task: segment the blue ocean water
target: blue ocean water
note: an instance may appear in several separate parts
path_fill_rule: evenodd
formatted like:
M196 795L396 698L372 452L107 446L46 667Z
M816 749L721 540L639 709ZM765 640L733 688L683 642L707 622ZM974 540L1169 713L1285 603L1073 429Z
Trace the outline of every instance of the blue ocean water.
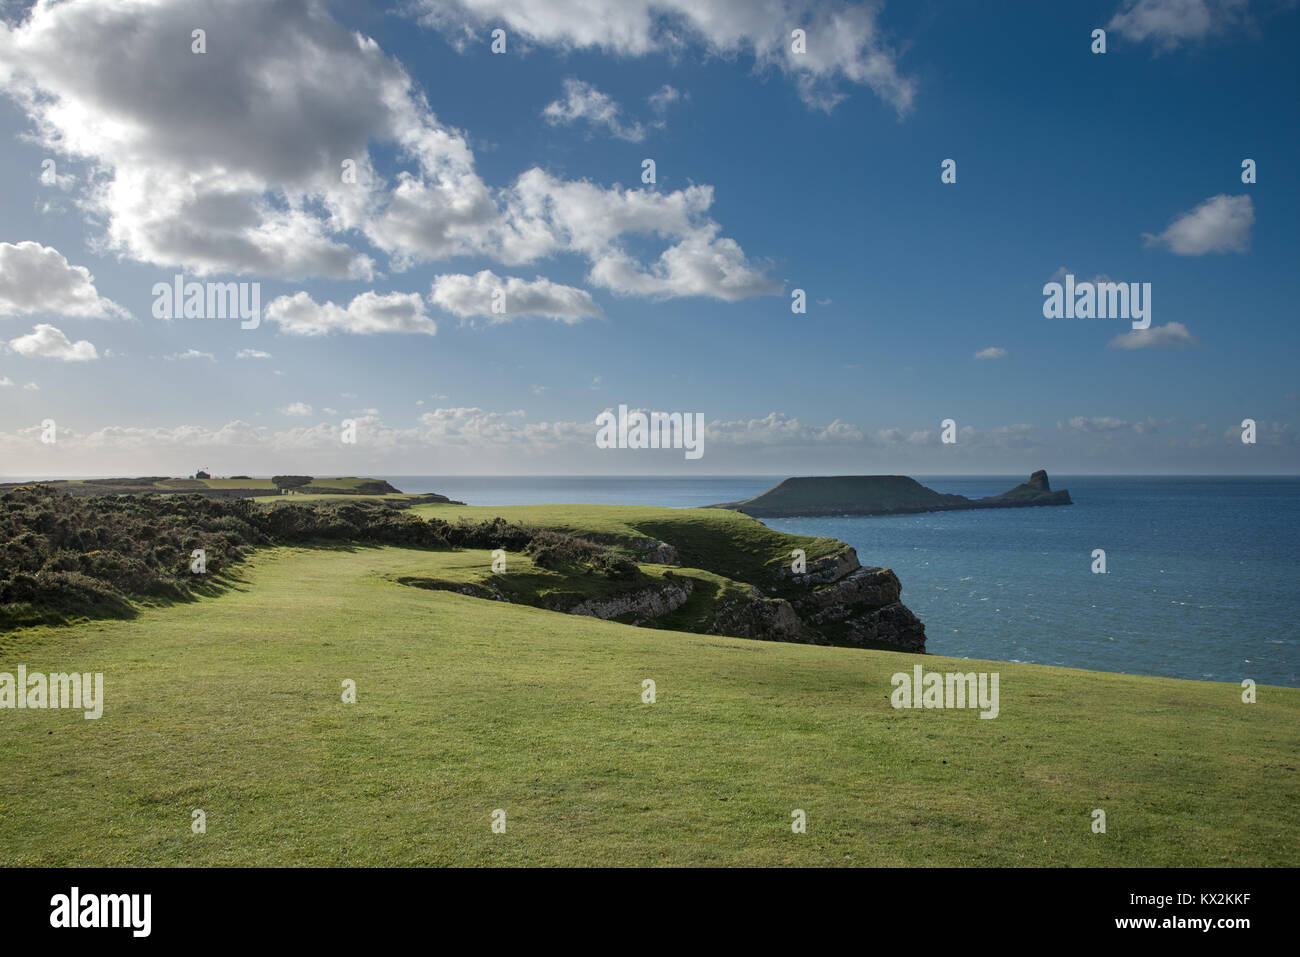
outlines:
M937 513L891 517L834 517L766 520L771 527L791 533L832 536L855 546L863 563L893 567L903 584L903 600L927 625L928 649L935 654L1195 679L1300 686L1300 478L1076 477L1052 475L1053 488L1069 488L1075 505L1068 507ZM475 505L563 503L638 504L688 507L742 499L771 488L781 477L637 478L393 477L388 480L406 492L436 491ZM1003 492L1024 480L1023 476L963 478L917 476L935 490L975 497ZM1093 574L1092 551L1105 549L1107 574Z

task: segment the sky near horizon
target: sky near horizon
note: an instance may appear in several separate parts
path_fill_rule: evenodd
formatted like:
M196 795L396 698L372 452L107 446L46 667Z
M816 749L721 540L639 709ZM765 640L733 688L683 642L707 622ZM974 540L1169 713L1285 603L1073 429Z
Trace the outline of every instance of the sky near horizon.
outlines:
M806 0L415 0L394 5L275 0L0 2L0 476L244 474L755 474L1300 473L1299 295L1300 13L1292 0L1118 0L1036 3L902 2L863 4ZM597 416L617 407L703 416L703 452L597 448ZM1045 284L1134 282L1149 295L1149 329L1122 318L1045 318ZM159 291L183 281L256 283L257 319L162 317Z

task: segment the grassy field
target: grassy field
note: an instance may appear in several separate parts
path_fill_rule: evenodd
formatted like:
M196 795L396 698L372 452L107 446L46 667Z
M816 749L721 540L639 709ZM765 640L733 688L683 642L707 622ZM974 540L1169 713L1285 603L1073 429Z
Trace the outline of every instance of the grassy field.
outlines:
M389 548L285 549L258 552L225 595L143 610L137 619L28 630L0 638L0 670L104 672L106 704L98 722L69 711L0 711L0 865L585 865L1297 865L1300 689L1260 688L1258 704L1244 705L1237 686L714 637L638 628L402 585L403 576L476 574L488 555ZM889 708L890 676L920 662L928 669L1000 672L1000 717L981 721L976 711L897 711ZM638 517L609 515L607 533L647 532ZM1091 833L1091 811L1107 813L1107 834ZM192 810L206 811L207 833L191 833ZM807 812L807 834L790 831L795 808ZM357 703L341 701L343 679L356 681ZM656 681L657 702L642 703L642 680ZM490 829L494 809L506 811L506 834Z

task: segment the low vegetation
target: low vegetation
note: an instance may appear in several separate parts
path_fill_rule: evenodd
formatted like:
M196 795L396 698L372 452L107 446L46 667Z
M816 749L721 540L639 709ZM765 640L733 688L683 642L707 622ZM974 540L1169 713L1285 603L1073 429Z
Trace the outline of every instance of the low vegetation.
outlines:
M43 483L67 494L86 497L109 494L121 495L190 493L222 498L273 496L290 492L296 495L359 495L400 497L401 493L386 481L381 479L350 477L327 478L285 475L259 479L241 475L214 479L202 471L191 477L150 476L129 478L103 478L50 481ZM0 483L0 493L19 487L23 483ZM416 496L401 496L405 498L420 498Z
M636 579L637 565L605 547L556 532L527 528L502 519L484 517L479 522L427 520L395 503L360 499L302 504L275 503L268 506L251 499L215 500L199 495L75 497L43 485L14 488L0 496L0 629L41 622L61 622L77 616L108 617L132 615L137 600L185 600L220 586L228 572L256 548L288 544L400 545L434 549L501 548L533 554L540 566L625 580ZM203 550L203 575L192 572L195 550Z

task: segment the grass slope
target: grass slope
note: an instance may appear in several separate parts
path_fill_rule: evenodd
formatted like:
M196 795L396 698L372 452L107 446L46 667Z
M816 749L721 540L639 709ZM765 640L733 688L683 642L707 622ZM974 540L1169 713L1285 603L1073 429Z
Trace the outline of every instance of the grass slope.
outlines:
M470 585L498 593L511 602L549 608L569 608L588 599L606 600L666 584L665 575L691 580L694 586L689 598L676 610L642 623L642 627L704 632L712 622L718 601L743 596L749 589L749 585L699 569L647 564L639 565L642 579L631 583L602 576L575 574L572 568L557 570L539 567L526 555L508 555L507 573L492 572L492 552L485 549L463 549L458 551L424 553L408 573L399 571L388 577L402 584L418 587L456 590L457 585ZM636 613L613 619L619 621L637 619Z
M777 572L790 566L792 548L803 548L808 563L845 550L845 544L833 538L792 535L770 529L758 520L737 512L718 509L682 509L647 506L556 505L485 507L432 504L414 506L411 511L427 519L482 521L499 516L514 523L552 529L608 544L633 545L661 539L675 545L682 567L698 568L741 581L768 583L777 581Z
M0 671L104 671L106 706L99 722L65 711L0 711L0 865L712 864L717 865L1296 865L1299 690L1261 687L1258 704L1243 706L1236 686L733 639L648 630L400 585L393 578L428 572L434 553L397 548L271 550L243 565L235 588L220 597L145 610L138 619L32 629L0 639ZM889 708L890 675L920 661L931 670L995 670L1001 673L1001 717L982 721L974 711L896 711ZM1090 833L1093 808L1106 809L1108 834ZM808 812L808 834L790 833L794 808ZM191 834L191 810L207 811L207 834ZM357 681L358 703L342 704L340 682ZM490 814L507 810L507 833L492 834ZM640 701L644 678L657 682L658 703Z

